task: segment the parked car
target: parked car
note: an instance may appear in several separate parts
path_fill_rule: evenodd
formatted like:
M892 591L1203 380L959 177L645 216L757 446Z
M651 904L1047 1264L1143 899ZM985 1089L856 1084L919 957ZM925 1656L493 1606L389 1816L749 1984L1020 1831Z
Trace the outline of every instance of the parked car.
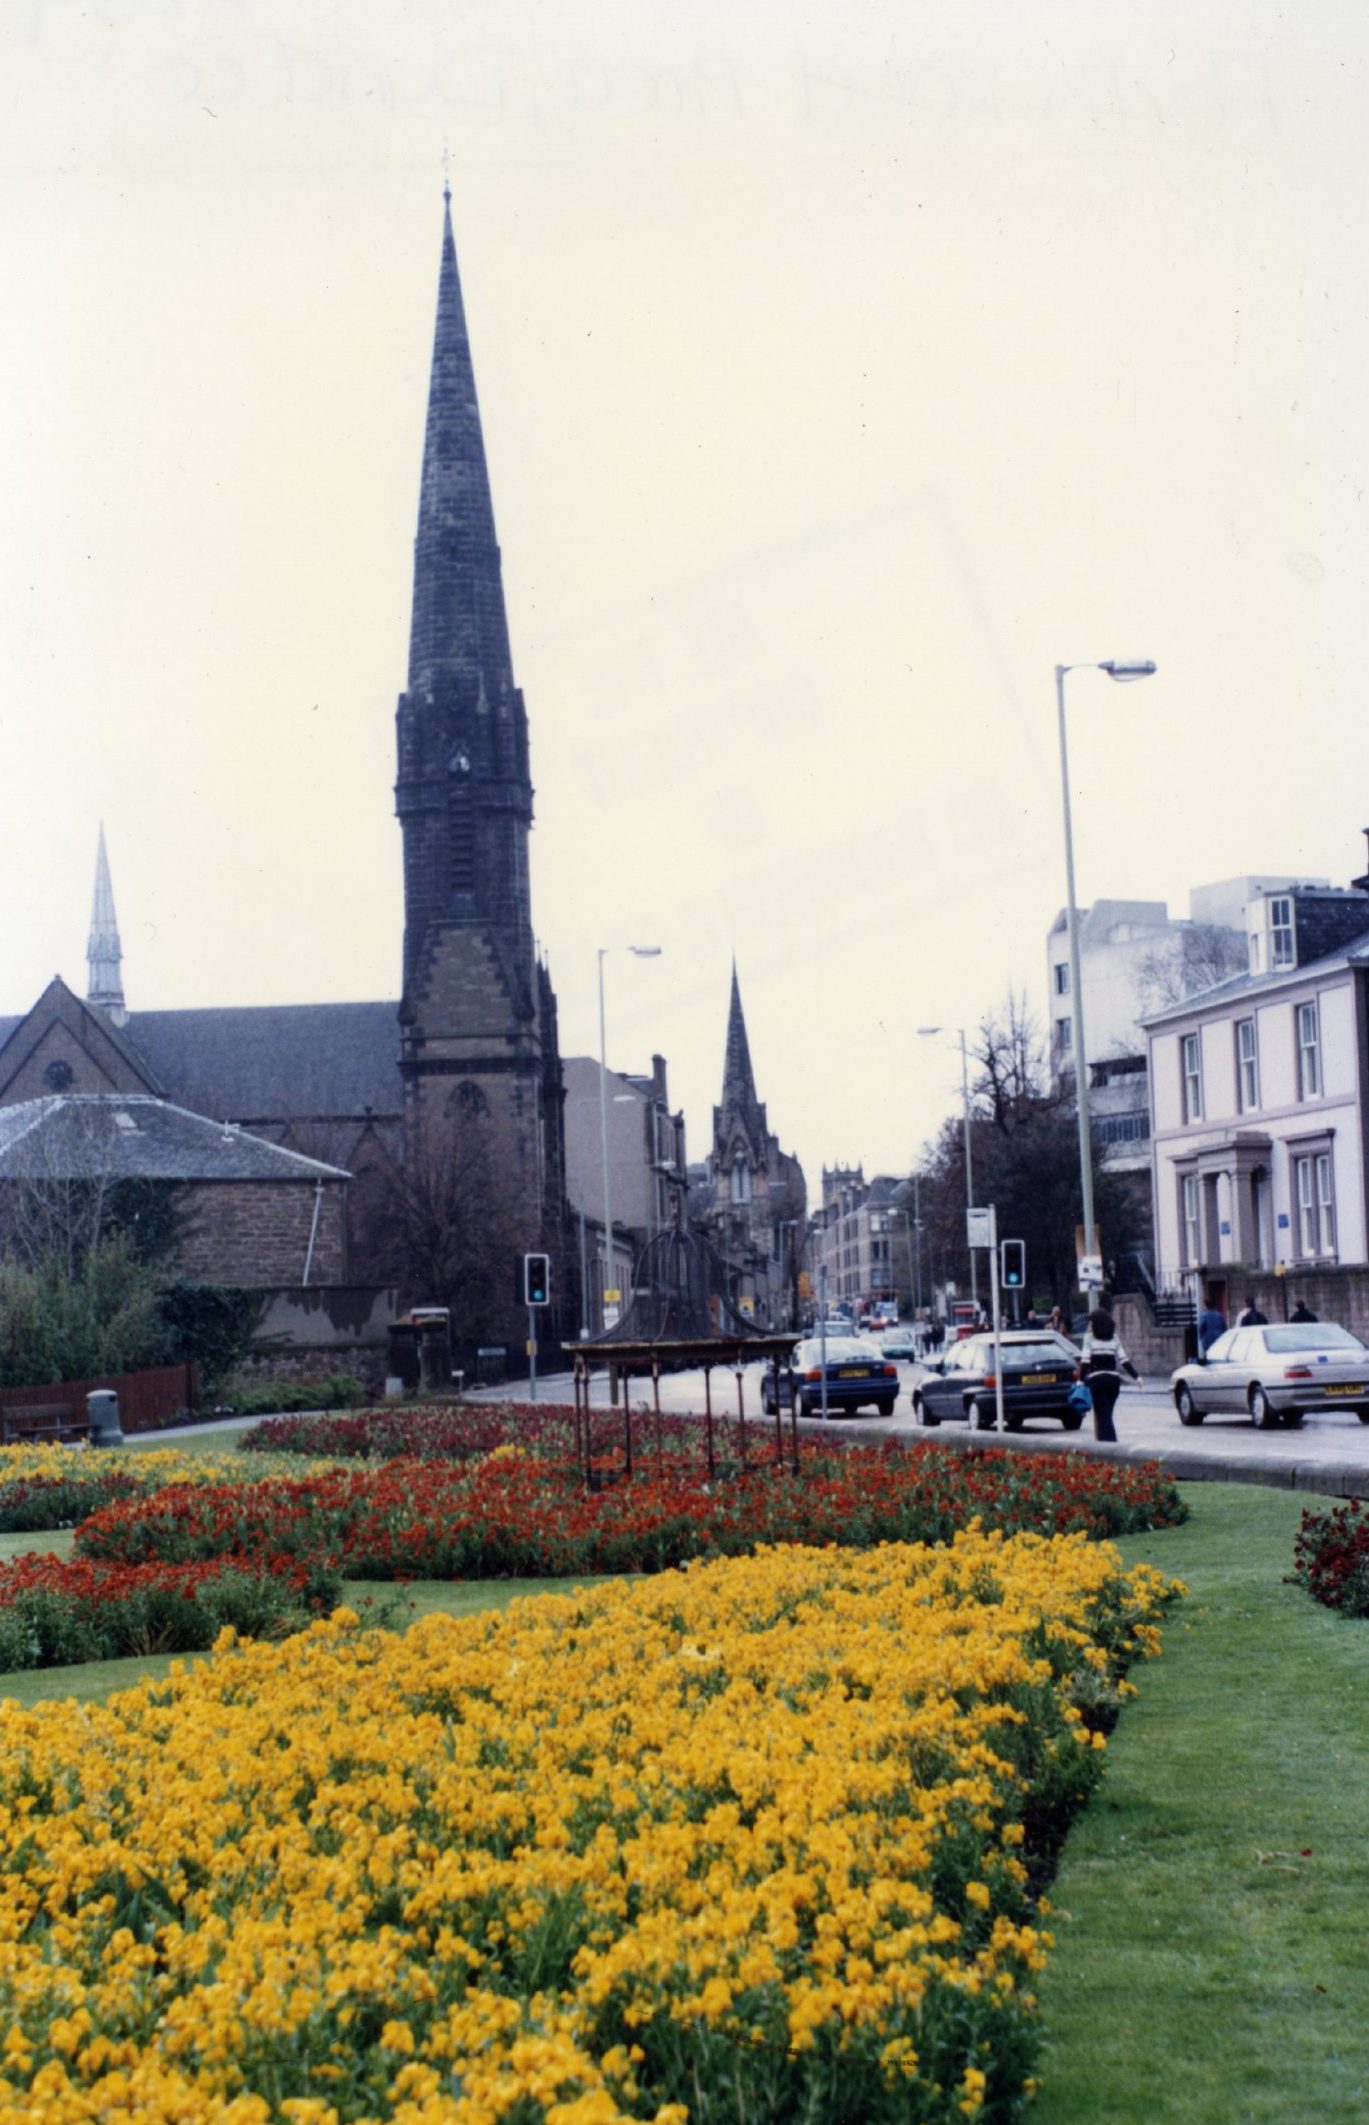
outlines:
M1005 1431L1019 1431L1028 1417L1056 1417L1067 1431L1078 1430L1083 1413L1069 1408L1068 1397L1080 1356L1069 1340L1050 1331L1005 1333L1000 1339ZM913 1407L921 1424L934 1427L947 1419L970 1422L982 1430L995 1428L997 1402L993 1336L981 1333L954 1344L930 1362L913 1389Z
M826 1402L830 1414L853 1412L866 1404L874 1406L882 1417L892 1414L898 1390L898 1367L880 1352L848 1333L842 1338L829 1337L826 1343ZM797 1346L789 1369L778 1372L778 1403L785 1408L791 1407L791 1394L796 1395L800 1415L820 1414L823 1398L823 1348L820 1339L811 1336ZM776 1412L776 1375L769 1371L762 1377L761 1400L767 1415Z
M1307 1410L1347 1406L1365 1424L1369 1424L1369 1348L1347 1329L1331 1323L1289 1323L1232 1328L1216 1339L1202 1361L1183 1365L1173 1373L1171 1385L1179 1420L1187 1426L1199 1425L1208 1414L1246 1415L1256 1427L1299 1426Z

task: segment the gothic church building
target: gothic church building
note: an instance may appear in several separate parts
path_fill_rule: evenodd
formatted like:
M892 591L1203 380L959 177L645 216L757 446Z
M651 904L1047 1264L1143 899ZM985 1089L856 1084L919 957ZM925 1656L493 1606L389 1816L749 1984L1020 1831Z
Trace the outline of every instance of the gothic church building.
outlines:
M333 1276L354 1286L401 1284L409 1261L407 1300L451 1299L456 1340L521 1334L513 1297L516 1254L538 1248L554 1255L554 1289L565 1295L563 1099L554 991L534 946L527 843L533 815L526 708L514 678L493 508L447 192L445 196L436 324L420 490L408 678L398 703L396 807L403 839L404 923L401 996L395 1001L140 1012L126 1009L112 892L101 838L85 1000L56 979L25 1017L0 1021L0 1109L37 1099L132 1096L167 1103L297 1154L300 1182L350 1173L344 1244ZM461 1292L425 1289L396 1228L405 1220L465 1218L491 1255L491 1289L479 1324L460 1320Z

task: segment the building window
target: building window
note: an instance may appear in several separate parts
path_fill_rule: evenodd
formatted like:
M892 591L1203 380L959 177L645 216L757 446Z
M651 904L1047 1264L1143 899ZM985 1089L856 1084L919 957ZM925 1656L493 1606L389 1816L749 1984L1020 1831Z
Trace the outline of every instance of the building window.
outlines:
M1299 1098L1305 1100L1319 1097L1322 1089L1319 1046L1319 1023L1317 1002L1313 1001L1297 1006L1296 1017Z
M1293 903L1291 896L1273 896L1269 902L1270 964L1272 969L1288 968L1295 964L1295 949Z
M1200 1242L1200 1185L1197 1173L1186 1173L1181 1178L1181 1202L1183 1262L1187 1267L1196 1265L1201 1261Z
M1294 1198L1296 1206L1299 1254L1303 1259L1334 1258L1336 1251L1336 1238L1333 1167L1330 1151L1299 1155L1294 1160Z
M1072 1052L1072 1018L1063 1016L1056 1021L1056 1043L1058 1052L1064 1057Z
M731 1199L734 1204L748 1204L751 1200L751 1179L749 1167L745 1159L738 1159L734 1164L731 1171Z
M1244 1113L1257 1109L1259 1105L1259 1083L1256 1021L1251 1018L1236 1023L1237 1094L1239 1110Z
M1186 1123L1203 1119L1201 1044L1201 1033L1195 1032L1181 1037L1180 1045L1182 1078L1183 1118Z
M1056 964L1054 969L1055 991L1057 995L1064 996L1070 994L1070 968L1069 963L1063 961Z

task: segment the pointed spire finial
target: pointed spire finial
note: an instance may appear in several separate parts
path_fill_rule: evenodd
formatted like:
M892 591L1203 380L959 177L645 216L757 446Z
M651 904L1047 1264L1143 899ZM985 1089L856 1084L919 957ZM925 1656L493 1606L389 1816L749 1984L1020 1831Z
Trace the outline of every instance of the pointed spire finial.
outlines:
M450 154L449 147L444 144L443 153L443 164L444 184L443 195L445 205L449 210L451 201L450 172Z
M128 1017L121 979L121 948L102 821L99 830L95 879L90 930L86 954L89 971L87 1001L94 1007L102 1009L115 1025L124 1025Z

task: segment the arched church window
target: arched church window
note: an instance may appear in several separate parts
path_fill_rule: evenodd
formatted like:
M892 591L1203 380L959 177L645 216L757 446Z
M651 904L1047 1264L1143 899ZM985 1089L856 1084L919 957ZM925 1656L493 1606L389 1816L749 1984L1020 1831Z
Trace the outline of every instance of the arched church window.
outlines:
M749 1165L745 1158L740 1158L734 1162L731 1173L731 1199L734 1204L745 1204L751 1201L751 1174Z
M68 1088L73 1081L73 1070L71 1065L64 1057L51 1060L46 1066L43 1073L43 1082L52 1091L59 1092Z
M486 1115L489 1111L487 1097L482 1088L471 1079L460 1081L455 1094L455 1105L458 1115L464 1119L474 1119Z

